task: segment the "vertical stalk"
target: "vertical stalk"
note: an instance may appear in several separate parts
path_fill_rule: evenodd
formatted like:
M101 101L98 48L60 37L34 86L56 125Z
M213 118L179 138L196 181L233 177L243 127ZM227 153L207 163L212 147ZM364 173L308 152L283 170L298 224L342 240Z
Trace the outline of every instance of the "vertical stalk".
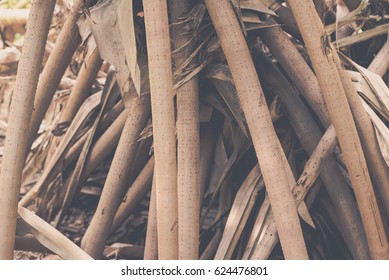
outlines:
M158 255L160 259L178 259L178 222L176 152L173 93L170 40L168 23L167 4L165 0L156 0L154 1L143 1L144 8L149 71L153 128L154 136L155 167L156 181L157 220L158 226Z
M25 161L25 156L27 148L28 129L33 108L33 103L35 92L37 85L50 24L55 5L55 1L39 0L35 0L32 4L29 16L22 54L19 62L15 86L11 104L9 119L9 126L5 142L4 154L0 179L0 235L2 240L0 243L0 259L13 259L13 252L15 237L17 209L17 205L21 183L22 171Z
M144 260L154 260L158 259L158 238L157 225L157 221L156 190L156 177L154 172L150 197L149 211L148 216L146 236L144 254Z
M65 71L69 64L73 55L81 40L80 36L78 32L77 22L81 14L81 8L85 5L83 0L76 0L71 10L58 37L54 48L51 53L45 65L38 83L35 100L33 101L34 105L34 109L31 117L27 148L29 149L34 141L40 125L44 117L52 99L56 91Z
M316 12L312 2L309 0L289 0L288 2L294 14L308 51L322 91L334 126L337 134L354 190L367 237L372 259L380 259L389 257L388 243L385 234L380 214L378 208L365 159L352 115L335 62L337 55L334 47L329 42L322 23Z
M308 257L296 208L294 200L291 191L290 178L294 178L292 172L284 154L274 129L265 99L248 47L233 10L228 0L205 0L212 21L214 25L233 77L239 97L248 125L270 200L280 238L282 249L286 259L307 259Z
M195 77L178 88L176 93L177 99L177 137L178 141L177 152L177 181L178 203L178 236L179 248L178 255L179 259L198 259L199 232L200 200L200 157L199 115L198 79ZM192 36L182 32L183 28L182 24L177 23L189 13L191 8L190 1L186 0L170 0L170 9L172 24L176 23L172 29L172 34L174 49L178 49L189 42ZM173 58L173 64L178 67L185 62L190 53L193 48L189 46L177 53Z

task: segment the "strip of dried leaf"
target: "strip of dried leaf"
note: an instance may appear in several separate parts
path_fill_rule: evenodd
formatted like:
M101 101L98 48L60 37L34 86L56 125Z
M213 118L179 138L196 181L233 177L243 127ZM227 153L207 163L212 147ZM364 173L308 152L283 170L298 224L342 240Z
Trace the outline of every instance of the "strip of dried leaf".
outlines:
M34 235L38 241L52 251L56 253L61 257L65 259L78 260L92 260L92 258L80 248L65 236L49 224L34 213L27 209L19 206L18 208L18 212L21 217L26 224L28 224L29 229Z
M87 99L77 113L75 120L69 127L58 147L45 168L41 176L38 181L30 191L20 200L19 205L23 206L27 206L39 193L42 189L46 188L48 184L57 171L61 164L61 160L65 155L66 151L70 149L70 147L74 142L77 134L85 121L99 104L101 97L101 92L98 92Z

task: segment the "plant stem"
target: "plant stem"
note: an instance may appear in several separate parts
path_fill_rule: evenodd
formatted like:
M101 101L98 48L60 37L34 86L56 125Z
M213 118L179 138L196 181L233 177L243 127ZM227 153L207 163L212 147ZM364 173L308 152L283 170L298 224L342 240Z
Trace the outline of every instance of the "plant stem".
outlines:
M332 122L336 130L340 146L342 150L360 211L368 241L370 251L372 259L377 259L388 258L389 254L388 244L381 219L367 166L352 115L335 62L337 55L335 49L327 39L322 22L316 13L312 2L308 0L301 1L293 0L289 0L288 2L295 16L309 54L328 108Z
M284 255L286 259L308 259L307 253L297 212L291 190L290 179L293 175L289 165L286 164L287 160L282 150L280 143L274 130L270 115L260 83L244 37L231 5L228 0L206 0L205 2L215 28L232 74L239 97L248 125L269 196L277 226Z
M59 123L68 122L72 121L78 110L82 104L89 95L90 91L89 91L94 82L95 82L96 76L103 62L100 56L98 49L97 48L87 57L86 57L77 76L76 85L73 87L63 112L62 111L61 117Z
M29 149L34 141L42 121L61 80L65 71L69 64L73 55L81 40L78 30L77 22L81 14L80 9L84 4L84 0L78 0L74 2L73 10L67 18L61 31L56 41L56 43L45 65L38 83L35 100L34 101L34 109L31 118L29 132L28 143L27 148Z
M255 60L260 77L263 78L263 83L272 89L267 92L273 97L278 96L281 103L285 108L285 112L302 146L309 156L311 155L321 141L323 135L319 127L294 88L282 74L266 56L262 53L258 52L255 56ZM337 164L335 157L331 153L324 161L321 169L320 176L328 193L338 217L341 227L339 230L349 249L355 259L365 259L369 258L369 253L366 238L357 206L352 191L347 184ZM326 140L334 147L337 143L336 134L334 129L331 125L332 129L328 129L326 133L332 132ZM314 82L318 80L313 75ZM321 93L319 88L318 93Z
M285 33L279 26L270 28L266 28L261 31L260 37L269 48L272 53L280 63L283 68L294 83L300 92L307 100L325 127L328 127L331 123L329 114L316 77L314 73L291 41Z
M340 77L341 77L343 85L356 125L361 141L363 149L372 179L383 205L383 210L389 218L389 171L377 141L373 125L369 117L353 84L351 79L342 67L338 59L336 63Z
M104 159L116 148L118 143L125 124L128 113L128 110L124 110L117 118L107 130L101 136L94 145L88 156L82 176L81 182L85 181L89 176Z
M134 161L138 145L138 138L140 133L145 126L149 117L150 104L149 95L145 94L132 100L128 116L113 159L103 190L98 206L90 224L82 240L82 248L94 258L100 258L103 252L104 247L109 234L114 216L124 196L131 172L137 162Z
M9 126L5 142L4 154L0 179L0 222L0 235L2 239L0 243L0 259L13 259L13 251L15 238L17 207L21 183L22 171L25 161L25 157L27 146L28 129L33 108L33 103L35 92L38 82L45 46L55 4L55 1L35 0L32 4L28 21L27 31L25 37L23 49L19 63L8 123Z
M367 69L377 74L382 77L383 77L388 70L389 68L389 31L387 40L379 52L375 57Z
M176 90L177 102L177 137L178 141L177 152L177 181L178 203L178 217L179 259L198 259L199 230L200 202L200 161L199 110L198 83L197 76L185 83ZM176 50L189 42L192 36L188 33L182 33L182 24L177 23L187 14L189 13L191 8L190 1L186 0L171 0L169 5L172 22L177 24L172 27L173 46ZM173 64L178 67L185 62L193 48L189 46L178 52L173 58Z
M148 216L146 236L144 254L144 260L154 260L158 259L158 240L157 225L157 221L156 190L156 182L155 171L154 173L150 198L149 211Z
M143 169L139 174L134 182L129 189L125 196L125 198L120 205L116 213L112 223L111 232L112 233L119 228L119 227L126 219L130 215L132 210L141 202L145 195L149 192L151 188L154 168L154 157L151 157Z
M173 79L172 74L170 40L168 22L167 4L165 0L156 0L154 1L143 1L146 31L146 41L147 45L151 98L155 161L156 187L157 214L158 228L158 257L161 259L178 259L178 223L177 188L177 170L174 110L173 95Z

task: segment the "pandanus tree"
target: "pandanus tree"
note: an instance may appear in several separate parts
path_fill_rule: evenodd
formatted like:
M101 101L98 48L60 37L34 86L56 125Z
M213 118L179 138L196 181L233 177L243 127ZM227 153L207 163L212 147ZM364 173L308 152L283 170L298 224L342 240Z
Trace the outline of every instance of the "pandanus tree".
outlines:
M56 2L34 0L31 5L10 108L0 180L0 237L0 259L13 259L13 248L58 254L61 258L80 259L122 258L141 259L320 259L325 258L388 259L389 175L389 107L387 37L386 1L344 1L327 1L317 0L291 1L165 0L143 1L137 0L73 1L72 5L64 4L68 12L56 37L48 36ZM45 41L56 41L45 60ZM65 79L71 80L64 95L62 89Z

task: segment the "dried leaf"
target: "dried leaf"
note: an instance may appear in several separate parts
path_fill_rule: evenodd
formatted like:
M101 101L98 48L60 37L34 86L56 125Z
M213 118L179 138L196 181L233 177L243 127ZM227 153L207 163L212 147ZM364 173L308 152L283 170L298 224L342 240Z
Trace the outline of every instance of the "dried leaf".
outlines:
M240 7L241 9L254 10L254 11L262 13L267 14L274 16L276 16L275 12L269 9L268 6L263 3L264 2L253 0L241 0L240 3Z
M127 65L133 82L136 90L140 96L141 88L141 76L139 66L137 62L137 50L135 30L133 12L133 1L123 0L118 0L113 2L117 18L117 22L121 37L125 55Z
M383 24L369 30L361 32L351 36L345 37L334 42L334 44L337 48L341 48L347 46L349 46L356 43L362 42L367 40L387 33L389 29L389 24Z
M91 17L87 17L86 19L90 27L91 31L99 49L101 58L117 67L121 71L130 73L126 63L125 49L124 49L118 22L118 18L114 6L111 1L106 1L100 5L93 6L90 10Z
M380 110L385 118L389 121L389 90L388 88L380 76L370 71L354 62L350 59L344 56L343 56L350 64L356 68L365 81L364 86L367 84L370 90L361 92L360 93L363 97L367 99L368 103L374 105L374 107ZM375 97L371 97L370 89L374 93ZM357 76L358 82L362 81L359 76L358 78ZM379 105L377 102L378 99ZM353 76L357 74L353 74Z
M77 189L78 188L81 175L84 169L88 154L90 153L90 148L98 126L102 118L106 108L108 100L111 95L114 86L116 81L116 76L114 72L109 72L106 83L102 93L100 111L97 117L95 118L94 123L90 130L89 129L88 135L78 159L70 180L66 188L66 193L62 203L62 206L55 220L55 228L61 223L64 216L70 204L73 199Z
M24 206L37 196L40 191L48 184L52 174L56 172L59 167L61 163L61 159L64 157L66 152L74 142L77 135L85 122L94 110L100 103L101 97L101 92L98 92L87 99L83 104L74 119L56 150L50 161L46 167L42 175L36 185L23 198L18 204Z
M373 123L375 130L378 143L384 159L389 169L389 129L375 113L364 100L362 100L363 104Z
M239 100L236 91L232 78L230 71L227 65L223 64L212 64L207 70L205 76L211 80L217 89L224 100L227 106L230 110L235 119L246 136L248 137L248 130L246 120Z
M261 180L261 172L257 163L246 178L235 197L235 199L226 223L222 238L215 256L215 259L231 259L232 254L240 237L248 219L260 190L264 188L263 180Z
M19 229L22 228L19 234L30 232L35 236L38 241L52 251L56 253L60 256L65 259L84 260L93 260L90 256L61 233L58 231L45 221L29 210L23 207L18 206L18 211L19 215L24 220L19 220L19 224L23 221L24 225L19 225Z
M257 24L261 23L261 21L257 13L253 11L249 10L243 10L242 13L242 18L243 22L248 23L257 23Z
M104 253L103 253L106 258L113 259L143 259L144 247L130 244L122 243L115 243L109 246L108 246L104 249Z

